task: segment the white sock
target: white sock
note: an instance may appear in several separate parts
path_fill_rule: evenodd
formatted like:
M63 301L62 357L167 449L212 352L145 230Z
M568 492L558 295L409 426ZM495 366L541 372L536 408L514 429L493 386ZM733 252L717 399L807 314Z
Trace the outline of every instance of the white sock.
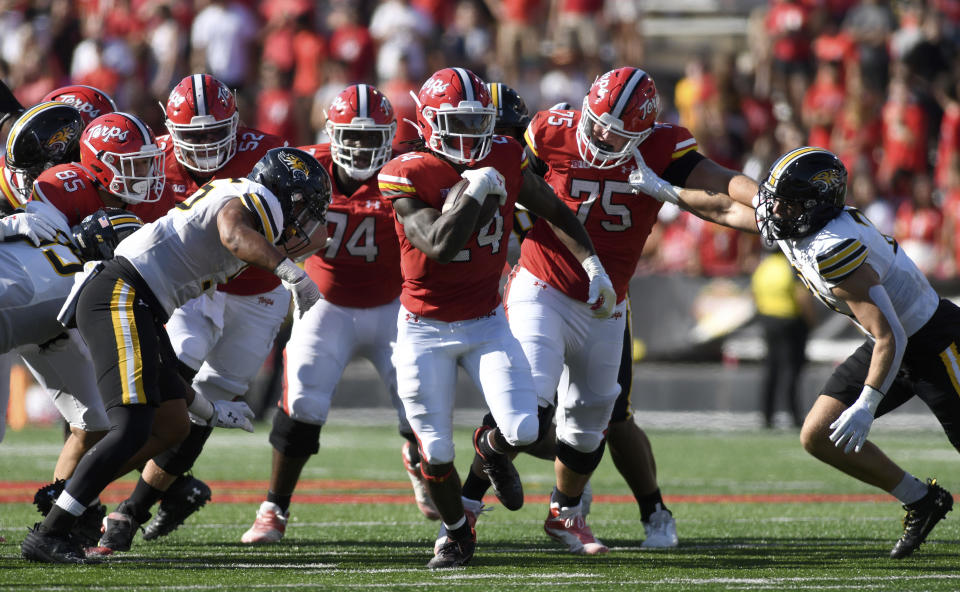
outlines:
M447 531L453 531L461 527L467 520L464 514L455 524L451 525L444 523L445 528L446 527Z
M898 485L888 492L905 505L913 503L919 500L925 496L929 489L926 483L919 480L908 472L905 471L902 479Z
M65 491L63 491L57 499L56 504L59 507L74 516L80 516L86 510L86 506L85 506Z

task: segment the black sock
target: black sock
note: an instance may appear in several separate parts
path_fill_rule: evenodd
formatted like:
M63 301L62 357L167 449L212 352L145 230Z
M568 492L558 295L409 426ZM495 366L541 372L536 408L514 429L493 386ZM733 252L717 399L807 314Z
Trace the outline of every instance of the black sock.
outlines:
M150 514L149 510L164 494L165 492L152 486L146 482L141 477L138 481L133 492L125 502L124 507L127 513L132 516L135 521L141 524L149 519Z
M275 504L280 507L283 513L287 513L289 507L292 499L292 495L280 495L268 490L267 501Z
M455 529L448 531L448 537L453 540L462 540L471 537L471 528L468 520L464 520L464 523L459 527Z
M469 499L479 501L483 498L490 486L489 480L485 477L481 477L476 475L470 470L462 486L462 496Z
M653 492L641 497L637 500L641 515L641 520L645 522L649 521L650 516L659 509L667 509L662 498L659 488Z
M561 508L568 507L572 507L576 506L580 503L582 495L572 496L568 496L564 494L555 487L553 491L552 501L557 502Z
M65 537L69 533L78 519L78 517L71 514L59 506L54 504L42 523L39 531Z

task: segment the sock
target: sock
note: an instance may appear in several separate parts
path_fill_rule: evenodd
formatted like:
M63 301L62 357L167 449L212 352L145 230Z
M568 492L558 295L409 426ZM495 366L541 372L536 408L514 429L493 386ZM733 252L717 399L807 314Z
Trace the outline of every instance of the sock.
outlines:
M660 509L667 509L663 501L659 488L653 492L644 496L640 496L637 500L643 522L648 522L651 515Z
M470 470L462 486L462 496L475 501L481 501L491 485L489 481L485 476L481 477L476 475Z
M582 495L570 496L565 495L555 487L553 491L552 501L558 503L561 508L572 507L576 506L580 503Z
M283 513L286 514L291 503L292 495L279 495L272 491L268 491L267 497L267 501L275 504L280 507Z
M58 505L54 505L49 512L41 525L39 530L42 532L60 536L68 535L79 517L74 515Z
M455 540L461 540L471 536L471 528L467 520L465 515L453 525L455 526L451 526L444 523L444 525L448 532L448 538Z
M902 479L898 485L888 492L898 499L902 504L906 505L911 504L923 498L927 493L929 488L926 483L919 480L908 472L905 471Z
M495 430L487 430L479 437L478 448L482 456L487 457L500 453L491 443L490 436Z
M132 516L135 521L141 524L149 519L149 509L163 496L165 492L152 486L146 482L141 477L138 481L133 492L125 502L124 507L127 513Z

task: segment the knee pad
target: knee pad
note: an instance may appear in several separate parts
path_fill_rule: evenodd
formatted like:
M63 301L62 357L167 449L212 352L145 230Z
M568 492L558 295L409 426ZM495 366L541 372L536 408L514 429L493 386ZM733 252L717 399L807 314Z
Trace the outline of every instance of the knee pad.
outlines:
M316 454L319 450L319 444L321 425L310 424L292 419L280 408L274 418L269 440L274 449L286 456L293 457L302 457Z
M432 440L428 442L421 442L422 446L421 452L424 458L422 460L426 460L428 464L437 465L452 463L454 459L454 447L452 441Z
M513 413L506 417L499 427L499 431L502 435L507 444L515 448L528 446L536 442L538 437L538 432L539 422L536 416L529 414L521 414Z
M178 445L164 450L153 459L159 468L172 475L181 475L190 470L202 451L203 447L213 430L213 427L191 423L189 435Z
M557 441L557 458L567 467L577 473L584 475L589 475L594 471L601 461L605 447L605 440L602 440L597 448L591 452L581 452L561 441Z

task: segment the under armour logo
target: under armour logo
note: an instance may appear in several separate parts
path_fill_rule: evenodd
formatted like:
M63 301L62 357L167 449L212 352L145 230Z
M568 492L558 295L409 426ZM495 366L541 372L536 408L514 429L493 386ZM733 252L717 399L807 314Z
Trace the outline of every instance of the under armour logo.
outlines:
M410 313L406 313L405 316L405 321L410 322L419 322L419 318L417 315Z
M191 504L197 503L197 498L202 492L198 488L194 487L191 492L186 498Z

